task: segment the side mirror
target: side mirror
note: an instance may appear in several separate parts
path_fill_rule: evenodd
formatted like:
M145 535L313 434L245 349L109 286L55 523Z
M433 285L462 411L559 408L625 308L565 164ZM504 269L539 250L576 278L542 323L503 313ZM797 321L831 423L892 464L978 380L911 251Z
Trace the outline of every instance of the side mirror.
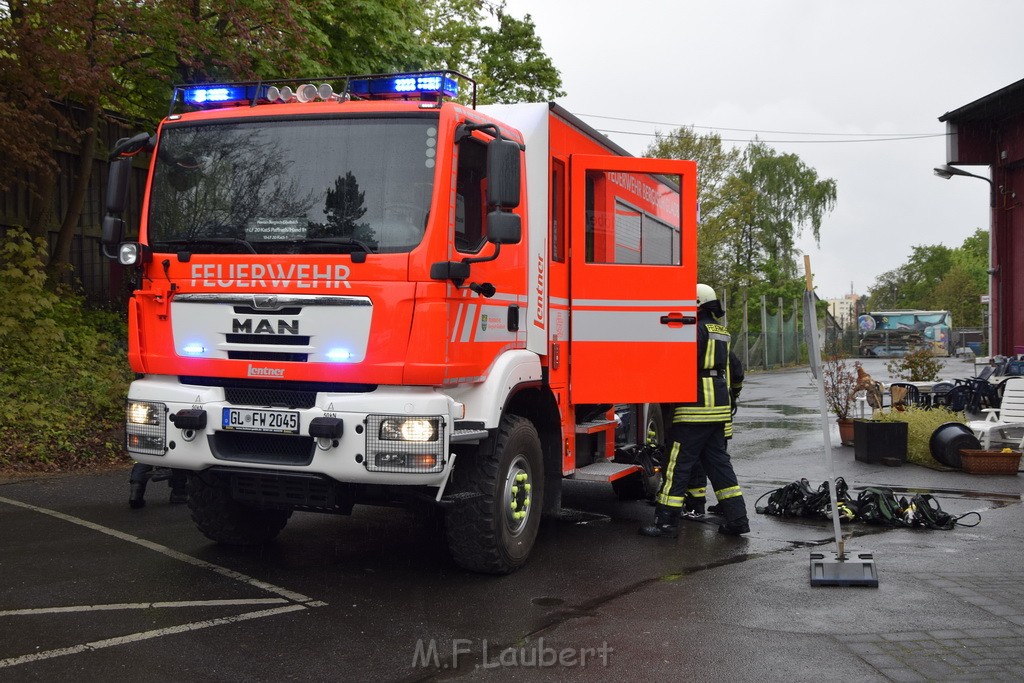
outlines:
M113 214L122 214L127 202L128 191L132 162L131 158L120 158L111 162L108 175L108 182L106 196L106 212Z
M102 222L101 243L104 249L113 249L117 247L123 239L124 229L124 221L117 217L108 215L104 217Z
M520 151L519 144L513 141L499 138L495 138L487 144L487 201L488 205L508 209L517 207L520 202L520 186L521 182Z
M487 218L487 224L486 237L489 242L496 244L516 244L520 242L522 237L521 220L520 216L513 213L495 210L488 213Z
M117 250L122 240L124 232L124 221L116 216L107 215L103 218L101 236L101 251L106 258L113 260L118 258L117 254Z

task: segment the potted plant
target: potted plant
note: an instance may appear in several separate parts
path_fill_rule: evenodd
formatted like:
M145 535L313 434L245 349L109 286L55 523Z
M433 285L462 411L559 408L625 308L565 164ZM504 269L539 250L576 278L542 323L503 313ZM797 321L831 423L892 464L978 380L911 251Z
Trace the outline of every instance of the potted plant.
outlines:
M825 399L829 410L836 415L839 428L840 438L843 445L850 445L854 443L852 415L855 403L855 393L857 381L855 372L852 365L847 363L847 357L839 350L828 351L822 363L822 376Z

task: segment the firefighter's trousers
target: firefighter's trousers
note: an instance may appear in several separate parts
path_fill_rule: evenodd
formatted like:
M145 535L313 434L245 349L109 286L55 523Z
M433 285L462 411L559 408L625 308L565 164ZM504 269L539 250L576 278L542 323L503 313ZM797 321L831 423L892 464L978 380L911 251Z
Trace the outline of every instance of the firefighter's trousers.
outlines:
M672 508L682 508L694 468L699 464L710 480L722 514L729 523L745 519L747 515L744 501L727 451L725 435L725 423L674 423L669 433L668 460L665 467L665 481L657 497L657 504Z

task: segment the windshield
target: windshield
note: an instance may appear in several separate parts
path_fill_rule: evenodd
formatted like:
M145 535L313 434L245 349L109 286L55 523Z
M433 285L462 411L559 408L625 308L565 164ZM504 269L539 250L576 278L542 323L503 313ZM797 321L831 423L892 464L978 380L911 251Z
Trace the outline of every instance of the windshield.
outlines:
M351 118L268 120L166 127L159 143L149 210L148 241L153 250L201 253L380 253L409 251L421 242L429 210L437 139L437 118Z

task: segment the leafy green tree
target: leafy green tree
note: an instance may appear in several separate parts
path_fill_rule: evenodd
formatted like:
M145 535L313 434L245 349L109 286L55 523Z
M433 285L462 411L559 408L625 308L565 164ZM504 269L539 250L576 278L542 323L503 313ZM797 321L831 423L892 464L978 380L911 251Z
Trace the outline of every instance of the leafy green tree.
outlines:
M741 250L736 256L740 272L745 275L770 274L776 278L771 284L778 286L785 279L791 279L797 276L795 241L805 227L809 227L816 242L820 241L820 229L824 216L834 208L836 197L836 182L832 179L819 179L816 171L802 162L796 154L780 154L763 143L754 141L745 150L743 167L737 177L739 183L753 190L743 195L753 202L746 212L747 221L736 225L741 234Z
M693 160L697 162L698 174L697 194L700 217L698 228L698 279L716 288L726 285L723 245L727 243L729 222L726 217L733 198L726 194L728 181L738 173L742 152L734 147L726 150L718 133L699 134L691 127L683 127L665 134L656 133L655 140L645 151L644 156L662 158Z
M44 3L14 0L0 7L0 63L4 68L0 129L22 130L19 138L0 137L0 153L21 146L17 156L25 164L0 177L1 188L26 179L42 210L31 216L31 234L43 237L53 222L49 209L57 192L58 166L54 155L71 150L76 160L70 171L63 215L57 217L59 235L47 261L51 278L59 277L68 261L71 243L83 212L98 146L98 129L112 107L134 117L166 112L167 85L174 80L207 80L223 74L250 78L266 64L290 65L307 61L324 42L308 17L321 0L288 0L260 4L191 0L144 0L127 4L109 0L52 0ZM51 106L53 100L69 103L64 107Z
M560 75L550 58L545 54L531 17L528 13L522 21L500 10L497 14L499 24L497 30L484 26L480 40L479 76L481 92L480 102L485 103L545 102L565 95L561 87Z
M836 199L836 182L832 179L820 179L816 171L793 154L780 154L763 143L755 141L742 150L735 148L725 149L718 133L696 134L692 128L684 127L664 135L658 134L646 151L646 155L664 158L694 159L698 165L698 196L701 223L698 227L698 279L711 285L720 293L727 292L730 301L757 301L765 295L771 309L776 308L780 296L788 307L791 301L802 297L804 286L796 261L795 238L808 227L817 242L825 215L833 209Z
M432 7L435 3L418 0L349 0L345 2L324 2L324 8L313 16L313 21L317 28L325 37L329 46L326 51L327 72L320 75L347 75L381 73L402 70L417 70L437 66L431 63L436 48L422 40L422 34L430 25ZM273 69L279 77L294 76L278 66ZM319 70L307 71L300 75L318 75Z
M545 99L562 95L559 73L543 52L530 17L519 20L505 13L503 3L468 0L286 0L243 4L228 0L141 0L127 4L112 0L11 0L0 4L0 152L6 163L0 167L0 191L18 183L26 187L35 200L29 226L32 235L43 236L57 225L58 237L47 261L52 279L64 272L75 230L81 222L95 159L103 155L97 133L111 111L153 124L165 113L171 84L294 76L325 75L325 71L376 73L406 69L447 67L477 75L490 86L481 101L513 101L520 98ZM77 161L60 179L57 155L70 153ZM60 217L52 215L59 181L67 185ZM497 29L486 23L496 17Z

